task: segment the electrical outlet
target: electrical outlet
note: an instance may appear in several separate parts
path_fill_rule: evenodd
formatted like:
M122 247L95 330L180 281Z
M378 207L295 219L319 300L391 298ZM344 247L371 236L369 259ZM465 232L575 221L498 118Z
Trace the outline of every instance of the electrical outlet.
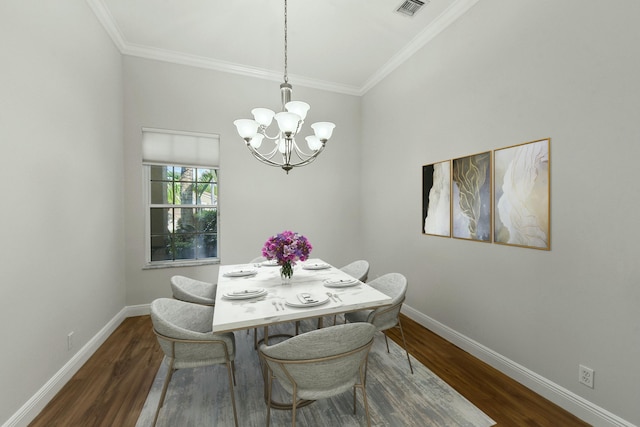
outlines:
M67 336L67 348L68 350L72 350L73 346L73 338L74 332L70 332Z
M579 365L579 382L588 387L593 388L594 388L594 373L593 369L590 368L583 365Z

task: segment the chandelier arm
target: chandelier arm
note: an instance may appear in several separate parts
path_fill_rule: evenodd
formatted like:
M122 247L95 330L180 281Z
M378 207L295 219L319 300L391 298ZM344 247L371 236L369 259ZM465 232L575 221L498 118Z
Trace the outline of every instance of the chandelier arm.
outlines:
M279 139L281 135L279 131L275 136L272 137L267 134L267 128L263 126L261 126L259 130L259 133L269 140L275 140Z
M277 167L282 167L282 164L272 161L271 159L275 154L276 151L277 153L277 148L265 156L254 148L249 145L248 147L250 151L256 159L267 165Z
M301 157L299 157L301 161L296 163L292 163L291 166L296 167L304 166L309 164L316 160L325 147L324 143L321 148L316 152L314 154L310 155L305 159Z
M290 166L293 167L298 167L305 166L315 161L322 150L321 148L316 154L307 159L297 163L291 163Z
M302 160L309 157L313 157L317 156L316 152L310 153L308 153L303 150L295 143L294 144L294 148L296 153L298 157ZM318 153L324 149L324 143L321 148L322 149L317 150Z

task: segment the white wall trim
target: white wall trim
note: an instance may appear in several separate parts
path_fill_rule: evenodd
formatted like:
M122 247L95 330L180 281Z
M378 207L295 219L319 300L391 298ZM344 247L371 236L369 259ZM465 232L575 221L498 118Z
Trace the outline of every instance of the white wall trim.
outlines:
M125 318L146 315L150 313L150 304L141 304L143 305L126 306L119 312L91 339L48 381L10 418L1 427L26 427L42 410L55 396L72 377L86 362L108 338L123 321Z
M42 410L55 396L61 389L86 362L116 329L128 315L128 311L129 307L125 307L119 312L92 338L51 378L11 417L1 427L26 427Z
M638 427L631 423L594 404L570 391L475 341L420 312L404 303L402 310L403 314L435 333L510 377L590 424L598 426L625 427Z

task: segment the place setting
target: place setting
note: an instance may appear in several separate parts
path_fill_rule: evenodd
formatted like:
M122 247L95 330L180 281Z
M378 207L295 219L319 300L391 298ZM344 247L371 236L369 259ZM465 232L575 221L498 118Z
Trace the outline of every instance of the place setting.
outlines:
M355 286L359 284L360 282L355 279L351 278L349 279L327 279L323 281L323 285L326 287L333 288L343 288Z
M314 307L325 304L330 300L328 295L324 294L315 294L303 292L290 297L285 300L285 304L292 307L301 308Z
M327 269L331 267L331 265L323 262L319 262L315 263L307 263L303 264L302 268L306 270L320 270Z
M269 292L264 288L247 288L243 289L240 289L223 294L224 298L232 300L240 300L256 298L264 296Z
M253 269L239 269L235 270L232 270L225 273L224 274L225 277L245 277L252 276L257 274L257 270Z

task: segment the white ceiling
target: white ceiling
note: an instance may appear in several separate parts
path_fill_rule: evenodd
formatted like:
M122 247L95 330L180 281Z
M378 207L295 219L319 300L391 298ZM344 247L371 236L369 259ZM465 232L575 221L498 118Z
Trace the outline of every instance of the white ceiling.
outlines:
M145 57L253 76L282 82L284 71L284 0L86 0L123 54ZM288 75L291 83L351 94L361 95L480 0L430 0L413 18L396 12L403 0L288 0Z

